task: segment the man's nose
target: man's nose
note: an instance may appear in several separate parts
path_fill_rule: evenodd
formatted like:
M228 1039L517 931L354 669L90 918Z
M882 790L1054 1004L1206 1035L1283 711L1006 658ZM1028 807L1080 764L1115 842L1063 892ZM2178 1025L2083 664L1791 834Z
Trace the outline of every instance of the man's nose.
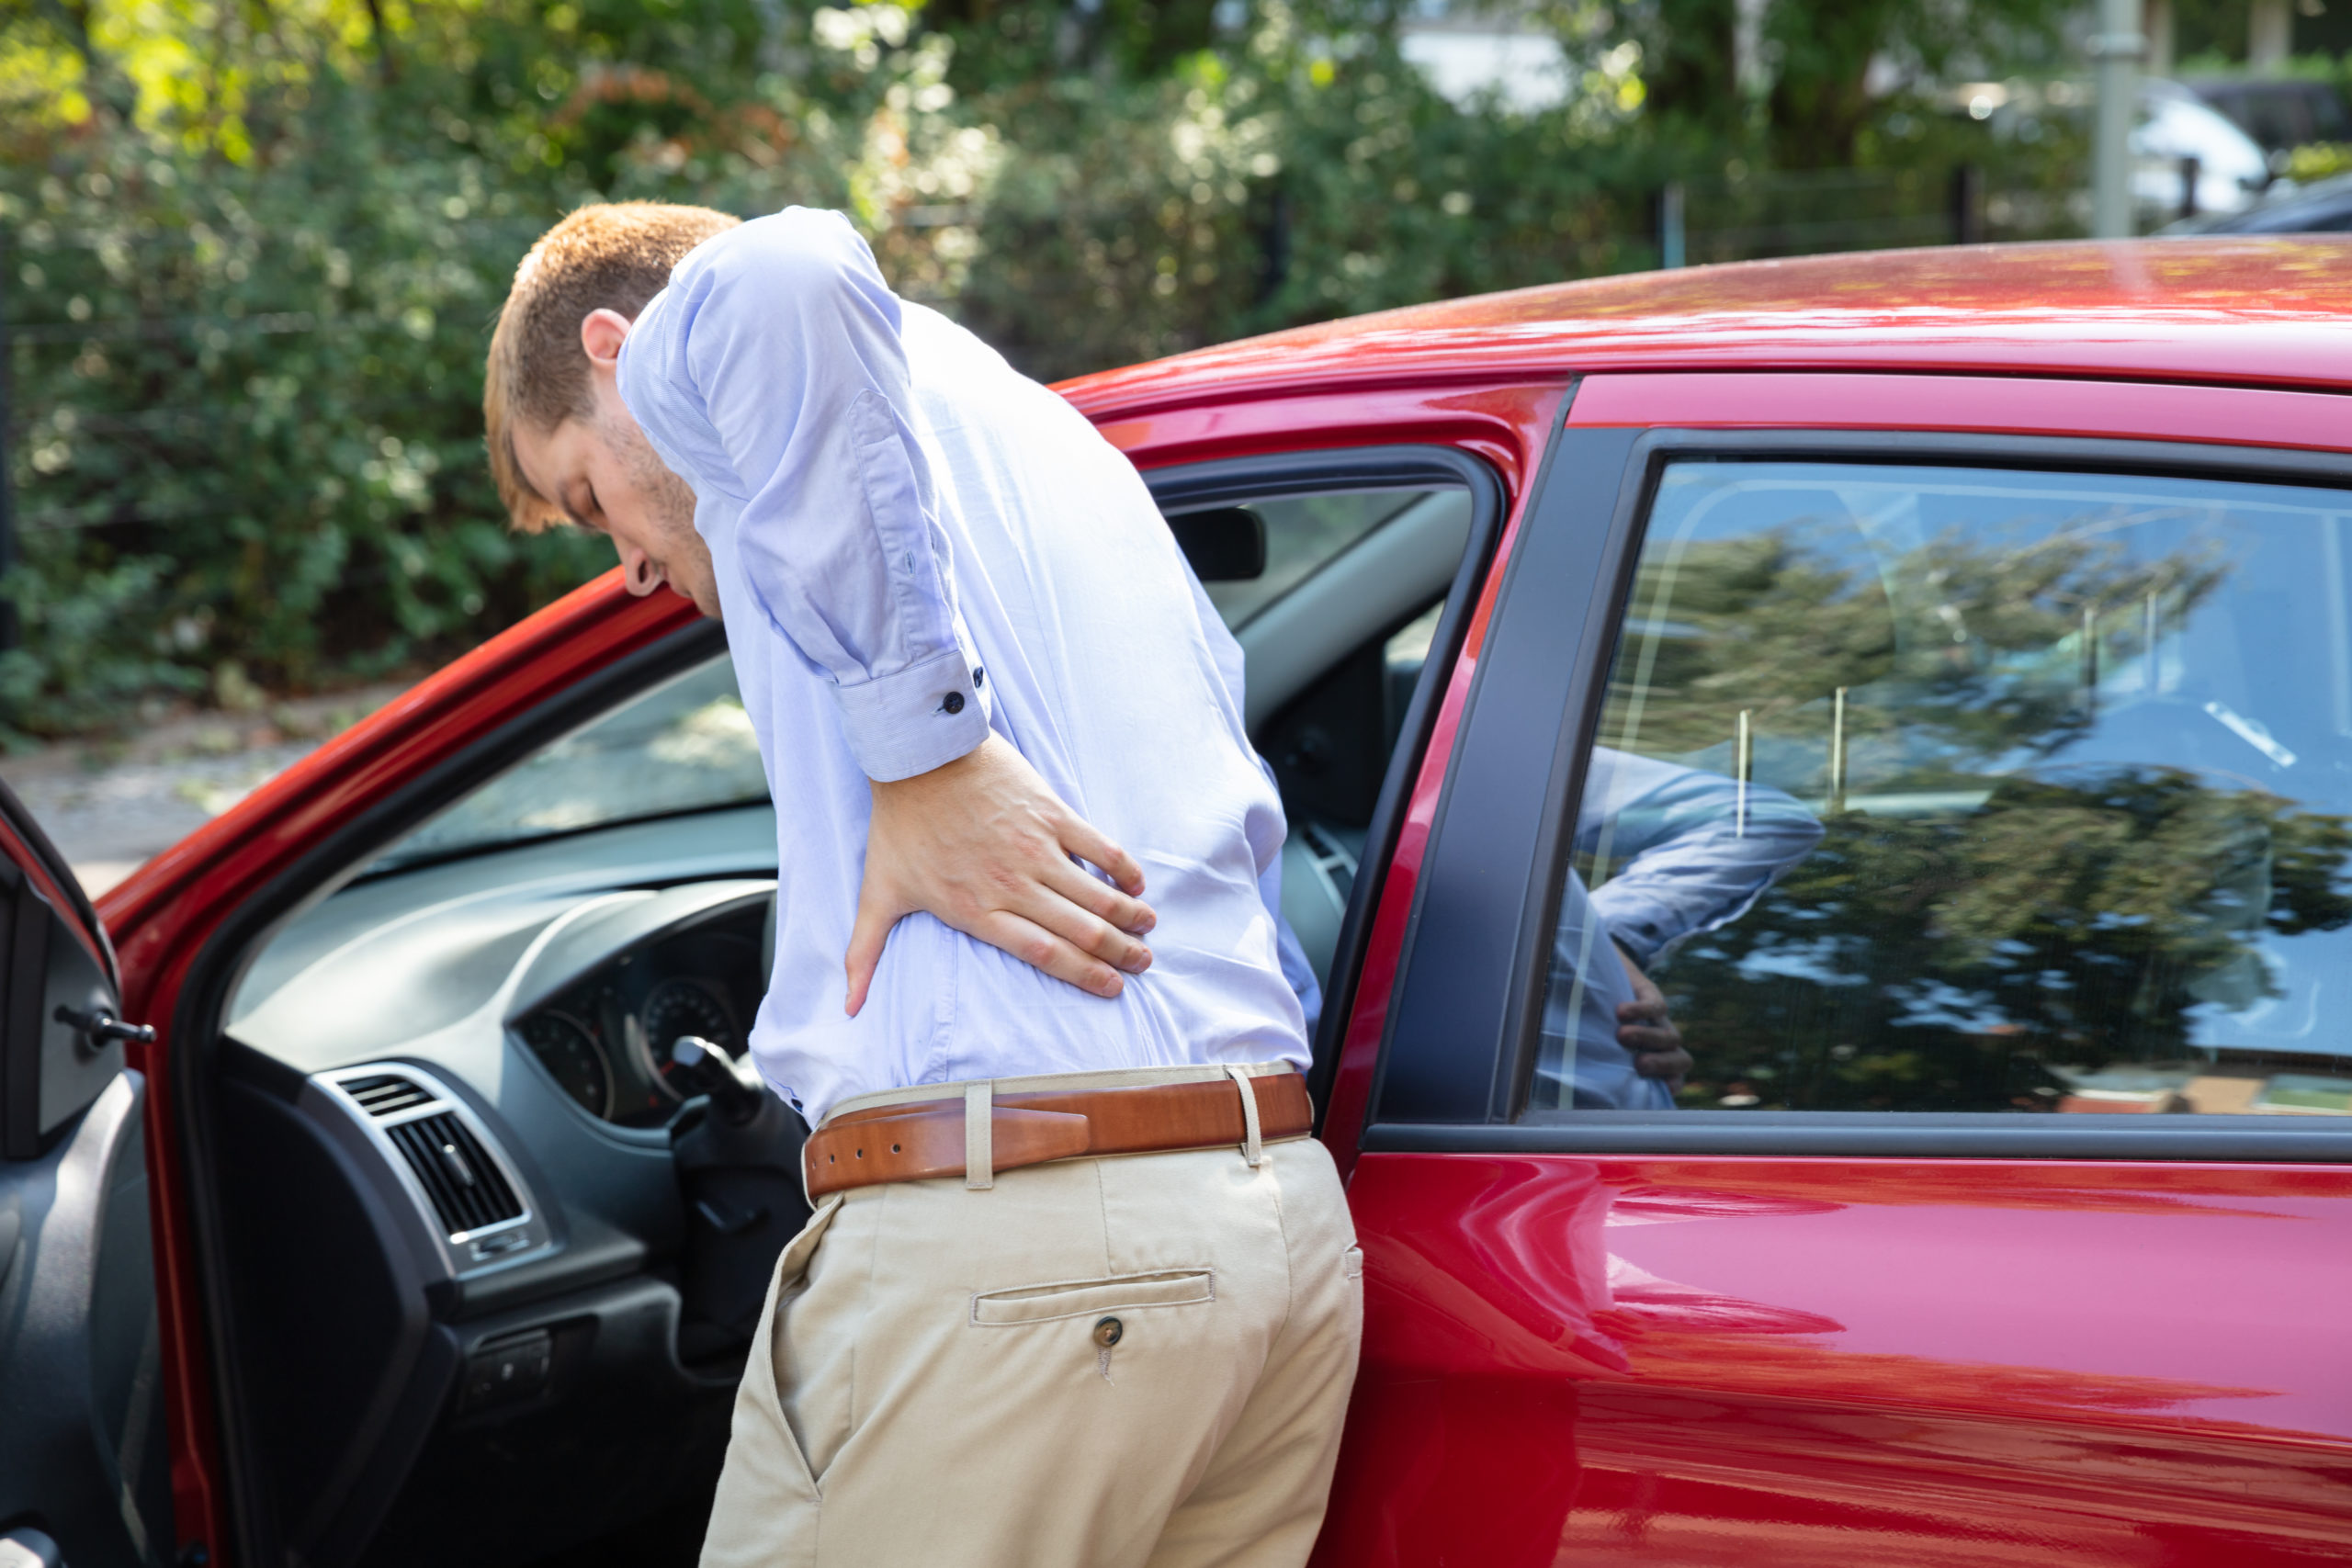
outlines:
M649 594L662 584L664 578L663 570L643 551L628 545L616 544L628 592L639 597Z

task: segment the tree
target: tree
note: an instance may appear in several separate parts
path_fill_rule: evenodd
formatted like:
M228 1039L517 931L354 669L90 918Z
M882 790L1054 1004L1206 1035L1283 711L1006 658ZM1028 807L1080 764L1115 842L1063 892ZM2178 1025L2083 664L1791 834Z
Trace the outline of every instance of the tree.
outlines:
M1765 0L1753 23L1753 37L1743 36L1736 0L1642 0L1619 10L1616 35L1640 44L1649 107L1685 144L1715 145L1760 136L1760 152L1779 168L1813 169L1850 166L1858 161L1863 131L1882 108L1888 87L1947 79L1956 73L1993 73L2020 66L2056 69L2062 28L2077 8L2070 0Z

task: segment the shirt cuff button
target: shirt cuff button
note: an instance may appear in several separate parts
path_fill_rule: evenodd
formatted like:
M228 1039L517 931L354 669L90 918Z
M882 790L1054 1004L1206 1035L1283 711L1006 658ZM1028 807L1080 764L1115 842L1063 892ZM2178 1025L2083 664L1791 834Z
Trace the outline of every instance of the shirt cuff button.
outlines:
M950 716L960 714L965 705L965 699L961 692L950 692L944 697L942 704L943 710Z

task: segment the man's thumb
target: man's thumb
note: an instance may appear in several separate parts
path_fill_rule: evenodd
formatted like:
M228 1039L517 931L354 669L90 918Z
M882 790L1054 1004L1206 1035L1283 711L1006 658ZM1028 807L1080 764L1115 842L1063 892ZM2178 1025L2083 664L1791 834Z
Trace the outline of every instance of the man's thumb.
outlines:
M857 1015L864 1005L894 920L875 900L862 897L846 954L847 998L845 1010L850 1017Z

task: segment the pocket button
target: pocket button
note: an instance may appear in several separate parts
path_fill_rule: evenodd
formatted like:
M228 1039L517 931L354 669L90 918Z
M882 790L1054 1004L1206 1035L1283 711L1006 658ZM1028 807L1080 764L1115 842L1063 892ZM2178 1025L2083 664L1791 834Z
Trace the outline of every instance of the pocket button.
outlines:
M1107 1349L1121 1342L1125 1330L1120 1319L1114 1316L1105 1316L1098 1321L1093 1329L1092 1338L1099 1346Z

